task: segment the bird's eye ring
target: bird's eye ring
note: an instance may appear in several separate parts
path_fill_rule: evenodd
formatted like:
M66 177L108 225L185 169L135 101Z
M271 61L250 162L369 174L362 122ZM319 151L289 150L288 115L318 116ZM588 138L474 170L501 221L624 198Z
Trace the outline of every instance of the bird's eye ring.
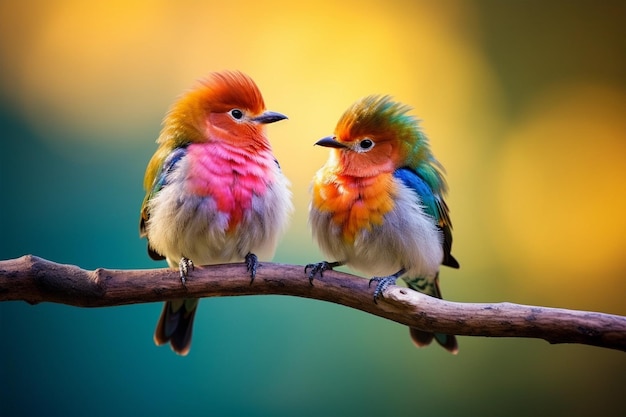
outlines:
M359 144L360 148L364 150L367 150L371 148L374 144L374 142L370 139L363 139Z
M232 109L229 113L234 119L238 120L242 119L244 114L243 113L241 110L237 109Z

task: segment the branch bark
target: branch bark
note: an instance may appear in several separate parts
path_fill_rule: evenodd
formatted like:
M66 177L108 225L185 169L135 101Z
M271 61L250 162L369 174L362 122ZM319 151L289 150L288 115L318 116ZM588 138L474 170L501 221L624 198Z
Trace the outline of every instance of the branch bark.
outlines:
M353 275L329 270L311 286L302 266L264 262L259 267L256 278L252 284L244 264L227 264L198 267L192 271L185 287L181 285L178 272L167 269L133 270L115 270L99 268L91 272L72 265L62 265L29 254L20 258L0 261L0 301L22 300L32 304L46 301L82 307L101 307L162 301L184 297L189 298L248 295L289 295L327 301L364 311L411 327L434 332L470 336L539 338L552 343L577 343L626 351L626 317L601 313L507 303L461 303L436 299L403 287L391 286L385 291L384 298L375 304L367 280Z

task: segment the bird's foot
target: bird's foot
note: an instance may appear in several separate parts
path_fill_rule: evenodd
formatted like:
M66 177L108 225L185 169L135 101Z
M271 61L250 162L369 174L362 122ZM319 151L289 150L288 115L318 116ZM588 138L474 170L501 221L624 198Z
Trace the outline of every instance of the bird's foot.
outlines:
M182 285L186 288L186 280L188 276L189 272L189 271L194 269L194 265L192 261L186 257L182 257L179 263L179 269L180 277Z
M368 286L371 286L372 281L377 283L373 296L374 303L376 304L379 297L385 298L383 293L385 289L391 285L395 284L396 280L406 272L404 268L394 274L388 276L380 277L374 277L370 279Z
M323 261L318 263L306 264L304 273L307 274L308 269L312 269L308 274L309 281L311 286L313 285L313 281L316 275L319 273L320 277L323 277L323 272L329 270L333 270L333 268L340 266L344 264L344 262L338 262L340 261L332 262Z
M258 258L255 254L251 253L248 253L245 257L245 261L247 269L247 271L251 274L251 278L250 285L252 284L255 278L258 266L259 265Z

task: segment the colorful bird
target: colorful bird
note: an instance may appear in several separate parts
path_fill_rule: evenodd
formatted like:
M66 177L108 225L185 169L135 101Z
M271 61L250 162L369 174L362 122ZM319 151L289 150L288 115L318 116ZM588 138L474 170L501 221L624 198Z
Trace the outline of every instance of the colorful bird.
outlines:
M442 167L431 152L427 138L418 125L418 121L408 113L410 108L385 96L372 95L359 100L348 109L339 120L334 135L319 140L316 145L332 148L327 162L316 174L313 181L309 220L314 238L325 255L335 260L306 265L305 273L310 269L309 278L312 282L317 274L344 264L372 276L370 284L375 281L374 302L384 295L384 290L400 277L413 289L441 299L438 276L440 264L458 269L459 264L451 254L452 236L448 208L443 198L447 188ZM434 334L411 328L410 335L417 346L426 346L435 338L443 347L453 353L458 351L456 337L452 335Z
M146 194L141 208L140 235L148 238L148 254L155 260L165 259L170 267L180 270L181 281L184 287L190 271L195 265L245 261L253 281L258 263L257 256L268 259L273 256L279 238L286 228L292 207L288 181L281 171L265 132L265 125L286 119L283 114L266 111L263 98L257 86L251 78L240 72L219 72L212 74L178 99L165 117L162 130L157 140L158 148L148 164L144 180ZM160 345L169 342L176 353L186 355L190 348L193 321L199 299L181 299L166 302L154 335L155 344Z

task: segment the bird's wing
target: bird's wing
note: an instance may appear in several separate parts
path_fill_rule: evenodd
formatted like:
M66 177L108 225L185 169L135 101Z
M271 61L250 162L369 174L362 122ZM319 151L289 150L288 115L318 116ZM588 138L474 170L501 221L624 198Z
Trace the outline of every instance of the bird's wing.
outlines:
M394 173L394 177L401 181L403 184L415 192L426 214L430 215L436 222L443 235L443 240L444 258L442 264L450 267L459 268L459 263L451 254L452 241L451 224L449 214L449 210L443 198L440 194L434 192L427 182L414 170L407 167L397 169Z
M149 218L148 202L167 184L168 174L173 170L176 165L187 152L186 147L179 147L168 153L163 155L157 151L151 160L146 171L146 175L144 181L144 186L146 189L146 194L141 208L140 225L140 236L145 238L146 232L146 222Z

